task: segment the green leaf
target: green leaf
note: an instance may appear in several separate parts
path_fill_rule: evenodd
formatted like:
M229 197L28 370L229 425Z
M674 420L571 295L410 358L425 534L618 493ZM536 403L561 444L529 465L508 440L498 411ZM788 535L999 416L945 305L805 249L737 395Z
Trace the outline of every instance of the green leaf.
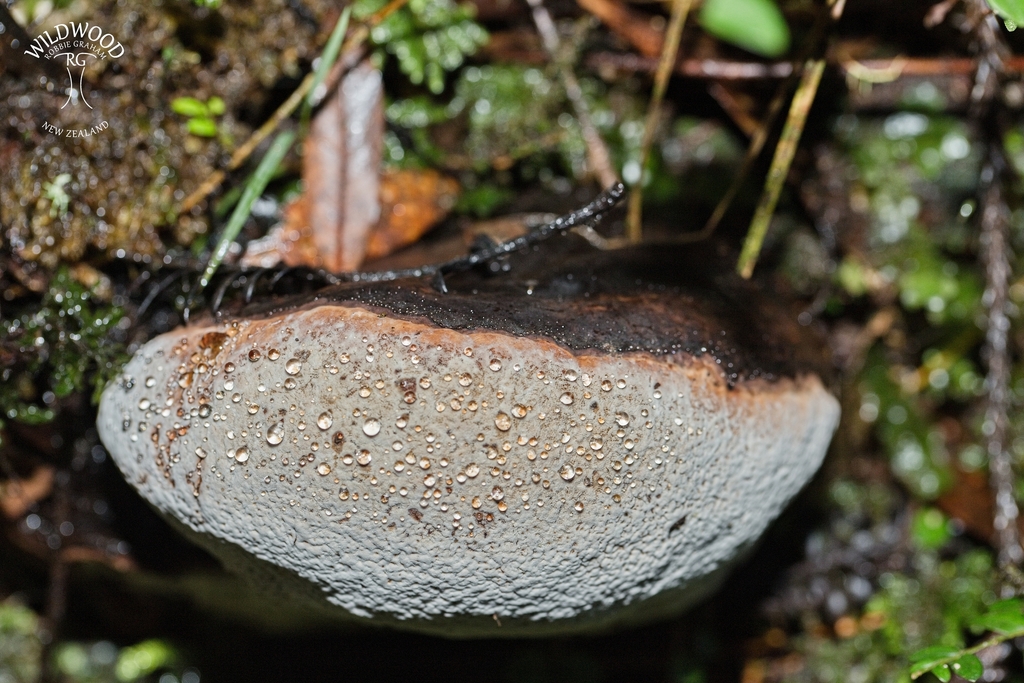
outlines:
M225 104L222 98L215 96L207 100L206 105L211 115L216 116L222 115L226 110Z
M707 0L700 13L700 21L706 31L725 41L762 56L773 57L781 55L789 49L790 37L788 26L777 5L771 0Z
M1003 635L1009 635L1024 631L1024 607L1020 598L1014 598L995 603L984 613L971 622L970 627L977 632L990 631Z
M997 14L1019 26L1024 24L1024 0L988 0L988 4Z
M977 681L984 674L984 668L979 658L972 654L968 654L955 661L950 667L957 675L970 681Z
M189 119L187 126L189 133L202 137L215 137L217 133L217 127L215 121L209 118L203 117Z
M912 675L918 675L931 670L937 666L943 660L956 656L960 651L959 649L945 646L932 646L917 651L910 656L911 671Z
M931 669L931 673L944 683L949 683L952 677L952 673L948 665L942 664Z
M948 520L938 508L926 508L917 511L914 516L911 527L913 540L922 548L935 550L941 548L951 537Z
M1009 598L992 603L988 608L988 612L1015 613L1020 613L1024 612L1024 598Z
M208 116L209 112L207 105L199 100L191 97L180 97L172 101L171 107L174 112L187 117L203 117Z

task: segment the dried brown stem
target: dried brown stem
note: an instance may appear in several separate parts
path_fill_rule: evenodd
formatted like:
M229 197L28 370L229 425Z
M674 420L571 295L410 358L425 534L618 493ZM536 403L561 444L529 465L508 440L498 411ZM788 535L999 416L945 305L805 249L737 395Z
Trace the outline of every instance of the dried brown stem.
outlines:
M949 57L901 57L890 59L868 59L860 60L836 58L837 49L827 60L829 66L839 68L855 79L867 75L877 82L887 82L905 77L958 76L974 74L977 66L976 59ZM794 62L752 62L710 58L702 59L680 59L675 66L675 73L683 77L721 81L737 81L781 79L791 77L799 65ZM654 73L658 65L658 59L632 54L609 52L595 52L585 59L587 67L598 70L607 68L635 73ZM1010 56L1003 60L1003 69L1009 73L1024 73L1024 56Z
M551 16L541 0L527 0L532 10L533 19L549 57L554 61L567 96L573 108L581 129L586 148L590 171L596 175L602 188L609 187L618 181L618 176L613 167L608 149L592 120L589 106L574 72L570 66L559 59L560 51L560 42L557 31Z
M693 0L673 0L672 12L660 61L655 77L654 87L648 107L638 160L640 172L640 176L630 194L626 229L629 242L638 243L642 237L642 204L644 173L650 149L657 129L661 104L675 63L682 32Z
M675 73L684 77L723 80L758 80L784 78L792 74L794 66L791 62L744 62L719 59L694 59L680 59L674 66ZM653 73L658 69L659 59L630 53L606 52L596 52L588 56L586 60L587 66L596 70L609 69L640 73Z
M761 121L752 113L746 103L739 98L734 90L718 81L708 83L707 91L725 112L737 127L749 138L755 136L762 127Z
M661 33L651 25L649 16L615 0L576 0L580 7L599 19L613 32L617 34L642 54L656 62L658 57L662 53L664 39Z

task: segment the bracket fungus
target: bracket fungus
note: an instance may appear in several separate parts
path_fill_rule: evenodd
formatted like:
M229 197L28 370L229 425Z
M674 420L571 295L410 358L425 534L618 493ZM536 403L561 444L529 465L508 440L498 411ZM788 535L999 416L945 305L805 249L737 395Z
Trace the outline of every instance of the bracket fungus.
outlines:
M310 297L172 331L145 343L103 396L98 421L101 437L127 479L156 509L272 600L305 609L451 636L532 635L597 629L670 615L710 592L819 467L838 421L839 405L818 376L820 349L793 320L743 282L707 274L709 256L693 248L553 255L549 251L513 256L511 272L497 277L469 271L450 279L443 294L417 281L337 285Z

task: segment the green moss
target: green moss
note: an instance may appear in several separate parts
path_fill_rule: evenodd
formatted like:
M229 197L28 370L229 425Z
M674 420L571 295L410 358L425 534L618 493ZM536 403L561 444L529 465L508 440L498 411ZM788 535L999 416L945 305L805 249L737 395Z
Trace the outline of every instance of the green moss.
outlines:
M860 389L862 402L859 417L874 424L876 434L890 458L894 474L918 496L925 499L933 499L950 484L949 458L943 438L933 421L932 404L919 395L907 392L894 375L891 363L879 349L870 354L861 377Z
M863 628L849 638L834 638L803 634L795 639L795 649L805 657L803 669L785 679L791 683L820 682L892 683L909 681L909 657L924 646L943 645L958 648L963 647L969 626L977 620L995 600L996 577L991 557L986 551L974 550L965 553L954 560L943 561L932 551L922 551L912 557L912 564L906 571L883 574L880 580L880 590L867 604L862 622L880 624L880 628Z
M565 101L564 91L545 71L514 65L496 65L466 68L456 85L454 98L449 106L451 115L466 115L469 129L465 145L466 152L481 170L489 166L498 158L520 159L562 145L575 146L565 138L578 134L575 119L568 115L558 118Z
M842 259L834 278L849 300L869 296L879 304L896 299L900 308L894 327L899 332L874 348L861 374L862 420L873 423L874 432L890 458L896 475L917 495L929 500L950 484L948 446L937 424L939 416L959 413L976 400L983 385L976 361L983 338L981 327L983 274L972 252L977 242L970 222L980 163L978 149L963 122L951 117L903 112L881 119L841 118L837 137L845 143L852 166L851 208L862 210L869 222L866 251ZM981 441L977 431L968 440Z
M3 323L0 342L14 354L14 362L0 371L0 418L32 423L44 422L53 418L57 400L76 392L91 391L93 401L97 402L102 389L127 360L126 348L115 333L125 316L121 308L98 301L97 292L74 279L66 268L56 272L45 295L37 307Z

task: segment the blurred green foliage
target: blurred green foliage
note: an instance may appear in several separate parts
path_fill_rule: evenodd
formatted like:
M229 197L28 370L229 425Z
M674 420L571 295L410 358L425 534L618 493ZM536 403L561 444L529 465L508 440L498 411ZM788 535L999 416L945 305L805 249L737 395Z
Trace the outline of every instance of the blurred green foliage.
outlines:
M465 143L465 150L478 170L483 170L500 158L520 159L549 150L557 150L567 170L585 167L586 151L578 121L566 111L564 91L552 75L542 70L518 65L490 65L482 67L471 67L465 70L455 87L455 95L447 109L451 116L464 115L468 120L468 132Z
M120 647L109 641L82 642L70 641L57 643L51 650L53 669L60 679L69 683L140 683L144 681L167 683L188 680L196 683L200 680L197 672L184 667L179 652L164 640L150 639L130 646ZM10 598L0 602L0 683L33 683L39 680L44 638L40 619L32 610Z
M577 120L567 113L564 91L551 75L540 69L518 65L488 65L481 67L470 66L461 72L453 87L454 95L446 104L427 97L406 98L389 105L387 112L388 121L406 130L411 141L413 158L405 159L407 163L444 164L451 154L434 144L429 127L452 119L464 120L466 133L461 152L466 158L460 165L468 165L476 174L484 174L494 165L506 167L525 158L534 169L551 161L546 155L551 152L559 153L566 169L581 168L585 163L585 148ZM392 161L401 161L407 153L391 151Z
M179 654L164 641L153 639L120 649L108 640L93 643L69 642L61 643L54 649L55 667L65 678L76 683L130 683L153 679L152 674L175 666Z
M965 629L981 615L987 605L997 601L992 589L996 584L991 555L983 550L970 550L951 560L940 560L933 551L923 549L913 556L910 572L883 575L880 580L881 591L868 603L865 612L882 614L886 621L877 634L884 642L889 653L902 656L925 646L938 644L959 647L964 645Z
M951 680L954 674L970 681L975 681L981 678L984 673L984 665L975 653L1003 642L1024 636L1024 602L1020 597L1002 600L990 605L969 623L970 630L976 634L989 633L989 637L969 648L935 645L924 648L912 654L910 658L912 675L916 677L929 672L945 683Z
M984 380L980 356L984 338L983 275L976 254L975 201L980 165L979 148L960 119L906 110L883 119L840 117L835 131L850 163L850 209L860 213L866 230L859 249L848 249L833 271L837 294L829 306L830 313L843 316L865 304L870 314L886 310L891 320L867 350L855 379L860 403L856 419L867 424L890 464L892 472L918 502L935 500L955 482L954 465L968 471L986 467L982 415ZM956 527L939 509L925 505L912 513L906 523L909 538L907 566L881 574L876 591L859 617L861 627L832 638L809 629L797 638L797 648L807 659L792 681L909 681L910 675L975 680L982 676L982 664L969 648L1010 639L1015 627L1024 628L1022 609L996 602L1002 580L993 568L992 554L956 539ZM1024 169L1024 136L1014 130L1004 140L1012 163ZM1011 450L1019 461L1024 454L1023 421L1011 410ZM1017 366L1012 379L1013 400L1024 398L1024 368ZM1016 304L1024 300L1024 287L1013 285L1011 319L1017 320ZM1021 216L1015 215L1015 243L1024 244Z
M40 670L39 665L42 646L38 632L38 619L33 611L13 600L8 599L0 602L0 683L25 683L38 680Z
M581 129L553 69L509 64L465 67L454 81L449 99L420 95L394 100L386 110L387 120L396 130L385 137L386 158L393 164L416 167L439 166L460 172L468 194L457 209L483 217L498 207L515 180L546 183L559 176L581 180L587 173L587 152ZM723 167L722 180L742 156L742 148L724 127L691 117L679 117L665 127L652 154L646 196L651 203L678 202L683 195L698 202L720 193L721 180L716 175L690 171L714 165ZM644 102L632 83L606 85L596 78L584 76L579 80L591 110L592 120L610 152L613 165L622 170L624 178L639 174L639 167L633 169L643 134ZM461 143L456 151L435 139L438 127L459 125ZM680 182L679 177L689 173L688 182Z
M913 539L917 545L926 550L937 550L943 547L952 537L952 522L937 508L928 507L917 510L914 514L911 525L911 532Z
M463 192L456 203L455 211L464 214L470 214L480 218L484 218L493 214L501 206L505 204L514 197L514 192L491 183L485 182Z
M909 111L878 120L842 117L836 129L854 166L851 204L865 212L869 228L866 251L847 255L836 267L835 280L849 302L869 296L881 301L896 296L905 330L921 336L878 344L869 353L860 375L861 419L872 424L899 478L919 497L931 500L951 484L951 456L937 418L966 408L981 394L982 380L976 354L983 336L978 317L981 311L982 275L971 253L975 241L969 221L979 168L978 152L961 120Z
M919 392L905 392L894 367L890 365L882 351L876 348L870 353L861 376L861 399L860 418L875 424L875 433L889 456L894 474L918 496L924 499L933 499L950 484L949 458L943 436L932 419L934 404Z
M435 94L444 91L446 72L453 71L462 65L466 57L475 53L489 38L485 29L473 20L473 11L470 5L460 5L450 0L410 0L406 5L393 13L371 30L370 41L396 58L400 69L413 84L424 84ZM357 0L353 7L353 13L357 19L364 19L386 6L386 0ZM378 61L382 62L383 53L378 53Z
M125 316L121 308L98 301L97 292L102 283L90 290L72 276L67 268L61 268L52 277L49 288L36 309L2 321L0 346L16 353L23 363L9 365L0 370L0 424L7 419L33 424L53 419L55 402L76 392L90 390L94 402L98 401L102 389L127 360L125 346L113 335Z

